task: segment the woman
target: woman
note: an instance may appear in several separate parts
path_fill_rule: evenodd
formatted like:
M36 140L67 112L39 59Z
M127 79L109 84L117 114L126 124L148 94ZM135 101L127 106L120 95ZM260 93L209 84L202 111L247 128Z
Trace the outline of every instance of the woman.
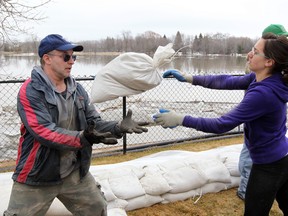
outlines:
M219 85L231 86L231 89L247 89L244 97L240 104L228 113L218 118L195 118L189 115L181 114L171 111L154 115L157 124L161 125L165 128L170 128L179 125L194 128L201 131L213 133L223 133L231 130L244 122L245 137L253 165L247 187L245 202L245 211L244 215L257 215L261 216L268 215L275 197L284 215L288 215L288 141L286 137L286 118L288 95L288 39L284 36L277 36L273 34L266 34L259 39L248 55L248 62L250 70L255 72L242 77L238 77L225 75L215 76L193 76L193 84L207 86L211 83L219 82Z

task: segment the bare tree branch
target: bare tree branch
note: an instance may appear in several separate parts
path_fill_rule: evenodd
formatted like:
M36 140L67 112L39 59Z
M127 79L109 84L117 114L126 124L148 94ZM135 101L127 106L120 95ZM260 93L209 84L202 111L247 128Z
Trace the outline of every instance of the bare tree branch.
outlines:
M28 22L35 22L40 21L46 18L38 10L39 8L45 5L52 0L44 0L41 2L36 4L32 4L31 2L23 0L0 0L0 46L3 46L5 40L11 40L12 37L16 36L20 33L28 33L30 28L26 27Z

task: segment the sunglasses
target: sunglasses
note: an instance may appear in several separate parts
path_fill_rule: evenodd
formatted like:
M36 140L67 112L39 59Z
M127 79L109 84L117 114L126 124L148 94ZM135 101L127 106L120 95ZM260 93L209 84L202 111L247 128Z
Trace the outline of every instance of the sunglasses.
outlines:
M73 61L76 61L77 56L75 55L64 54L60 55L50 53L46 55L55 56L62 57L64 61L64 62L68 62L72 57Z

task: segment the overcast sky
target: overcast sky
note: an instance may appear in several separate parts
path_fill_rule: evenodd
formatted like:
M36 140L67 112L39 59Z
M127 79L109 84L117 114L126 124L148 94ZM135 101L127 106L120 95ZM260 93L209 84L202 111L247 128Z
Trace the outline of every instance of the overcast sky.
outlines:
M288 31L288 0L182 0L77 0L54 0L38 10L47 18L39 23L34 23L34 29L31 31L40 39L51 33L57 33L63 35L66 39L76 42L82 40L104 39L107 37L120 37L123 32L130 31L133 37L146 31L152 31L168 37L175 35L177 31L186 35L195 35L211 33L222 33L237 36L245 36L253 38L259 37L263 29L270 24L275 23L281 23ZM39 0L29 0L32 1L39 2Z

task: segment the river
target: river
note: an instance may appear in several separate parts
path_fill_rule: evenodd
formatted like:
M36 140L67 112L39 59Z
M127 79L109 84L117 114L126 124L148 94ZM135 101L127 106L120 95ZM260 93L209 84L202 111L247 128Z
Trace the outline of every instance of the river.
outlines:
M245 57L237 56L218 56L206 56L184 57L176 58L171 62L163 66L163 70L170 68L176 68L180 70L190 72L194 74L220 74L224 73L231 74L244 74L246 61ZM34 56L6 56L0 55L0 77L28 77L34 65L39 65L39 58ZM73 67L72 74L75 76L92 76L96 75L98 71L114 58L117 56L109 56L87 55L79 55Z

